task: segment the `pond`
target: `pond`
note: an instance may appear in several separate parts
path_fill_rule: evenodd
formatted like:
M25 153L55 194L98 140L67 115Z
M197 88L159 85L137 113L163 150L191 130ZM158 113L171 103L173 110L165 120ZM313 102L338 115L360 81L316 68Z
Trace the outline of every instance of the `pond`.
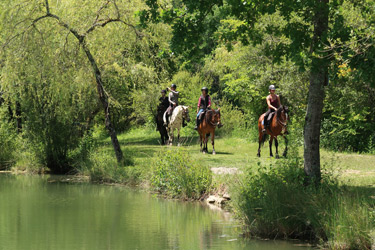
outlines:
M241 238L241 227L226 213L210 209L205 204L165 200L143 192L122 187L88 184L69 184L55 181L56 177L52 176L31 176L0 174L0 250L22 249L35 250L51 249L55 250L64 249L74 250L113 249L249 249L260 250L277 249L281 250L302 249L290 243L282 241L260 241Z

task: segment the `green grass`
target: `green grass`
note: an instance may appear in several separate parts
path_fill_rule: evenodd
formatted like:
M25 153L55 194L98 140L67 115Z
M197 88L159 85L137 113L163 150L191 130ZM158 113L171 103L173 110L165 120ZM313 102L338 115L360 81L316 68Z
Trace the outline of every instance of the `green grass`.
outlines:
M245 138L223 137L215 137L215 143L216 155L211 155L212 147L209 141L209 154L205 154L200 153L199 137L181 137L183 148L188 152L191 157L195 159L202 165L210 167L214 167L237 168L240 172L249 166L257 166L258 162L264 165L274 164L284 159L278 160L269 157L268 142L262 148L262 155L259 159L256 155L258 144ZM364 187L375 187L375 169L373 168L375 160L375 155L366 154L344 153L336 153L322 149L321 154L322 170L334 173L344 185ZM170 146L161 146L158 132L148 129L140 128L118 135L125 157L131 157L134 162L134 165L147 170L161 150L166 150ZM110 154L114 154L110 138L101 138L99 142L100 151ZM303 156L303 149L299 146L298 155ZM283 142L280 147L280 155L284 148ZM176 142L173 147L177 147ZM275 151L273 147L274 155Z

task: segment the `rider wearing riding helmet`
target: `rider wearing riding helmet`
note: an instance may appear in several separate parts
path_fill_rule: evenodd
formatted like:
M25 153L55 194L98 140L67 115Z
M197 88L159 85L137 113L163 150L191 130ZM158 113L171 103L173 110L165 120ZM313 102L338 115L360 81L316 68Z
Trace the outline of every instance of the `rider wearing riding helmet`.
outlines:
M170 92L168 96L169 106L164 115L165 119L163 120L165 121L164 126L167 126L167 117L171 115L175 107L178 106L178 102L179 92L176 91L177 86L174 84L173 83L169 89L169 87L167 88Z
M270 120L272 117L272 113L276 111L281 105L280 98L279 96L275 94L275 87L274 85L270 85L269 88L270 95L268 95L266 99L268 107L268 111L265 113L263 123L263 128L262 132L264 133L266 132L266 128L268 128L270 121Z
M200 122L200 116L202 113L202 112L211 107L211 99L209 95L208 94L208 88L206 87L202 87L201 92L202 90L202 94L200 97L198 101L197 110L196 125L194 129L197 130Z

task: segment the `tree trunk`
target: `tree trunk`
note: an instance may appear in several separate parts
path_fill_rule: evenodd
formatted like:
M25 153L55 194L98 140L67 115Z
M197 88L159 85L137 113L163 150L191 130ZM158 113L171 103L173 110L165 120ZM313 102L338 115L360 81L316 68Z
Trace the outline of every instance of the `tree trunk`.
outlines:
M324 87L328 82L328 65L329 61L322 52L328 29L328 22L329 8L328 4L329 0L318 0L315 8L314 27L314 35L310 51L312 56L312 65L310 73L310 84L309 88L307 109L306 113L304 131L304 169L307 176L307 183L312 182L319 183L321 177L320 164L320 131L324 97Z
M108 97L105 92L103 87L101 73L97 65L95 60L92 55L85 42L85 40L81 39L83 40L80 40L81 45L87 56L89 61L92 66L95 76L98 94L99 94L99 98L101 102L104 109L105 117L105 125L111 137L111 141L115 151L116 157L118 162L121 162L123 158L123 154L118 140L117 138L117 134L112 124L111 119L110 109L108 101Z

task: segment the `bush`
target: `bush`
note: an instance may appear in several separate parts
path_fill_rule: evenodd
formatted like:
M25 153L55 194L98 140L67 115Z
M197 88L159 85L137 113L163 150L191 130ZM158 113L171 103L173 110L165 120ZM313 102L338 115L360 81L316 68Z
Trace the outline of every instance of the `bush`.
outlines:
M178 149L174 150L162 151L158 154L156 161L153 166L151 180L151 184L154 188L157 191L168 196L175 197L198 199L209 190L212 180L212 174L210 170L207 166L201 166L195 161L182 149Z
M218 134L218 135L239 136L243 137L244 133L246 133L246 122L247 122L244 115L238 108L234 107L231 103L224 99L221 103L220 107L221 121L224 125L222 128L218 129L214 132Z
M234 188L233 205L236 212L241 218L245 218L245 222L251 234L275 238L301 238L323 242L333 249L370 249L372 241L370 234L375 224L374 218L371 213L370 201L359 194L338 186L338 182L328 174L324 175L319 187L304 185L305 174L302 167L302 161L296 157L292 157L288 160L282 161L276 166L264 167L259 164L258 172L247 172Z
M5 114L6 114L6 110L5 106L0 106L0 170L3 169L8 169L15 161L15 151L17 147L17 136L16 129L12 124L8 122L8 119Z
M133 184L138 183L140 179L141 171L135 167L131 166L126 166L117 163L116 157L112 154L107 153L103 152L92 151L88 159L82 165L79 171L80 171L84 174L89 175L92 182L106 183L110 183Z

